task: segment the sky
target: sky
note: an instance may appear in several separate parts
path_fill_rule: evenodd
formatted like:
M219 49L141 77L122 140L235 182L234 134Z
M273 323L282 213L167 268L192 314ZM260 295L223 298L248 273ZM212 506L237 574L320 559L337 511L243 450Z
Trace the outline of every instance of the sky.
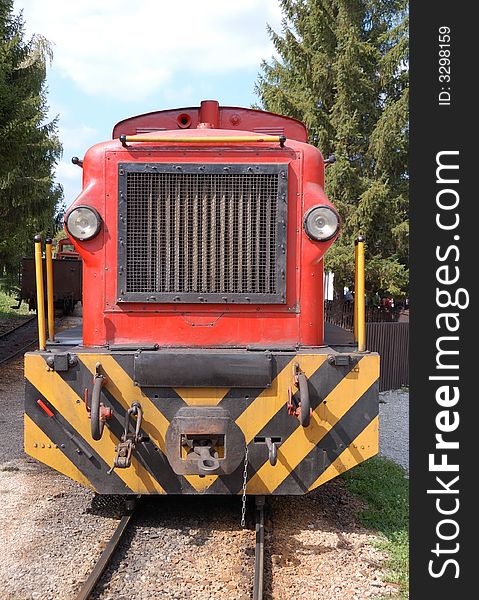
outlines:
M63 187L67 207L81 191L81 169L71 163L71 156L82 157L87 149L94 144L111 138L111 131L116 122L133 115L163 109L198 105L202 99L217 99L222 105L249 106L256 101L254 86L262 60L269 60L274 52L267 30L267 23L277 32L281 27L281 13L278 0L243 0L236 2L225 0L183 0L177 4L167 0L14 0L14 13L23 10L26 38L39 33L52 42L54 57L47 74L48 100L51 118L58 117L59 133L63 148L63 157L57 168L56 179Z

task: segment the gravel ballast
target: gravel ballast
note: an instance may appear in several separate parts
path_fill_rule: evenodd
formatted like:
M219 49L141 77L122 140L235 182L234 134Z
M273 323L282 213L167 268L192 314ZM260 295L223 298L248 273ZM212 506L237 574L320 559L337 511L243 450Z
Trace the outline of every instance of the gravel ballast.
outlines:
M409 392L402 390L393 390L380 393L380 424L379 428L380 432L380 454L392 460L403 467L408 473L409 469Z

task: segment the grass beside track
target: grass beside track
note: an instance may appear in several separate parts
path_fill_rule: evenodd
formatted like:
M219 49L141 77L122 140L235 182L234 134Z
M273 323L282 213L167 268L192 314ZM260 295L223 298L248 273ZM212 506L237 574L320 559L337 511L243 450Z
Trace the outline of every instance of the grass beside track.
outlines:
M366 508L358 515L362 525L379 533L381 538L378 544L378 548L388 553L389 559L386 564L386 580L399 586L397 600L408 598L409 576L409 482L403 469L392 461L381 457L376 457L361 464L343 475L347 488L366 504Z
M21 316L25 315L34 314L29 312L28 306L24 301L18 310L10 308L18 303L14 296L7 294L4 290L0 289L0 318L7 318L13 316Z

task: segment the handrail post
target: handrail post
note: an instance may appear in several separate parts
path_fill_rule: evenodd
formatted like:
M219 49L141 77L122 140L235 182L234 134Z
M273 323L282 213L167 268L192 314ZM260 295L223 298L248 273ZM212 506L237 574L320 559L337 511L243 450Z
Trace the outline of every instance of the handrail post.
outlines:
M353 329L354 335L354 339L357 343L358 337L358 242L359 241L355 240L355 267L354 290L354 325Z
M35 253L35 271L36 281L37 303L38 334L39 342L39 350L45 350L46 348L45 308L44 295L43 269L42 246L42 240L40 235L36 235L34 239Z
M52 239L48 237L45 241L46 274L47 292L47 305L48 313L47 311L48 327L48 341L53 342L55 338L54 325L54 298L53 275Z
M355 291L355 305L357 302L357 343L359 352L363 352L366 350L365 327L365 273L364 246L365 238L361 235L356 239L357 257L356 269L357 275L357 287Z

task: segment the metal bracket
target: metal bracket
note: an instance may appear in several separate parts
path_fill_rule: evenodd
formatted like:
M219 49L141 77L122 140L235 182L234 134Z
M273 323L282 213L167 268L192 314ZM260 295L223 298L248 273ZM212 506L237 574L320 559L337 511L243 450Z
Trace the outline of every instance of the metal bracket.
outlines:
M213 454L214 450L211 446L193 445L193 451L201 457L198 460L199 468L203 471L215 471L220 468L220 464L218 458Z
M95 366L95 373L93 379L93 384L90 407L88 404L88 389L85 389L85 404L90 420L91 434L93 439L97 441L101 439L106 421L112 417L112 411L110 407L104 405L101 399L102 388L106 382L106 378L101 372L101 365L98 361Z
M146 441L141 434L141 428L143 413L141 406L139 402L134 402L127 411L125 416L124 431L121 437L120 443L116 446L115 451L116 452L113 465L107 473L111 474L115 468L127 468L131 466L132 452L137 443ZM132 416L136 416L136 423L134 433L130 432L130 423Z
M52 369L57 372L63 372L68 371L69 368L76 365L79 362L75 354L56 352L50 356L46 359L47 365Z
M266 437L265 441L269 451L269 461L272 466L275 466L277 462L277 448L276 443L272 441L271 437Z
M243 460L245 444L244 434L225 409L214 406L181 407L170 423L165 436L166 454L173 471L178 475L200 475L209 474L228 475L234 472Z
M294 416L298 419L303 427L307 427L309 426L312 413L310 402L308 381L305 375L301 370L298 363L295 363L293 367L293 383L298 388L300 400L299 401L294 397L291 386L288 387L288 393L287 410L289 415Z
M337 354L333 355L329 355L328 360L329 364L336 366L347 366L350 364L351 360L351 356L348 354Z

